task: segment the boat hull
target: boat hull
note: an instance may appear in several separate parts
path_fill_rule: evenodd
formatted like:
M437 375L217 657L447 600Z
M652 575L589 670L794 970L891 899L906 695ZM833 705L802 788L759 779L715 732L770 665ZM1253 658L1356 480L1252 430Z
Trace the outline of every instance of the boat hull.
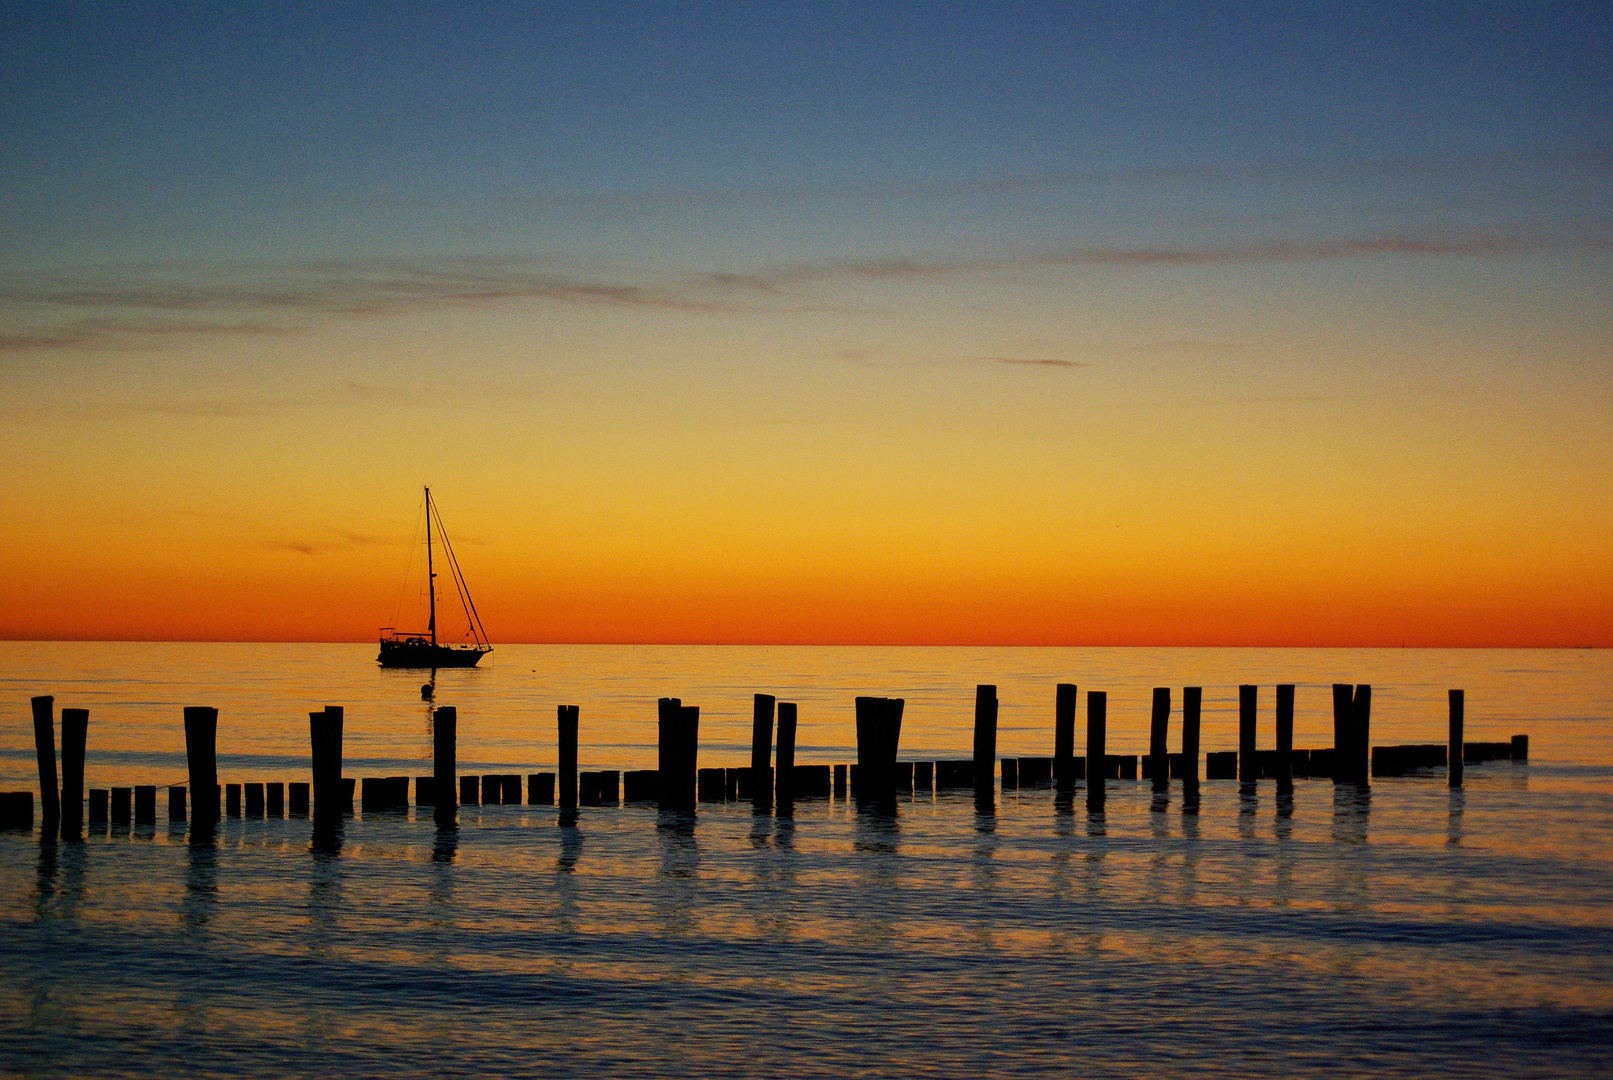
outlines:
M413 640L399 641L382 638L380 642L380 651L376 661L384 668L468 668L476 666L482 657L492 650L488 647L458 647L432 644L428 641Z

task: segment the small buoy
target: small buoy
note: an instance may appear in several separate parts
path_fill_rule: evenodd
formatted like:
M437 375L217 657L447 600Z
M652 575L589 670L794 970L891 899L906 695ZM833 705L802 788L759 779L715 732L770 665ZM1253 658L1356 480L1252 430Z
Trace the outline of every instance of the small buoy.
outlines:
M434 696L434 688L432 684L428 683L422 685L420 689L420 693L422 700L432 700Z

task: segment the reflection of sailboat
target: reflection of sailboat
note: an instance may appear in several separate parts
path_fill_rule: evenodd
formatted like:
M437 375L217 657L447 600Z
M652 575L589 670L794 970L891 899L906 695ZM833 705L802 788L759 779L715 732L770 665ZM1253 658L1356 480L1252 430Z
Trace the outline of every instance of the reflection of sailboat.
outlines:
M383 628L378 661L383 668L399 668L474 667L491 649L428 488L426 490L427 591L429 599L429 625L427 634L397 631L390 627ZM464 609L473 644L439 645L437 634L435 577L431 534L434 526L437 531Z

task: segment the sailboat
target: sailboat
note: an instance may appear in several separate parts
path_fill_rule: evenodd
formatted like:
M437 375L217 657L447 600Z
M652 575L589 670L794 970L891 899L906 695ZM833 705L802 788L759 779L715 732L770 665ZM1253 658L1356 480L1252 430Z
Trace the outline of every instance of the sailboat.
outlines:
M427 589L429 600L429 622L427 633L397 631L391 627L382 628L377 661L383 668L473 668L484 655L492 651L428 487L425 491L426 517ZM439 644L437 633L436 590L432 537L433 527L437 532L469 625L473 643Z

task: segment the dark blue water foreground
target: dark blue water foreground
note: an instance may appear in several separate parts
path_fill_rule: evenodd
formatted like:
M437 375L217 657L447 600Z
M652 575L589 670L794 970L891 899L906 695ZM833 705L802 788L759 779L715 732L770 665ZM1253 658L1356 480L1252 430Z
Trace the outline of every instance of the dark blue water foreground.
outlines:
M227 820L209 841L176 826L115 826L76 844L42 844L36 834L0 834L0 1070L38 1076L726 1076L1607 1075L1613 1064L1613 799L1606 773L1507 763L1473 768L1463 793L1425 779L1379 781L1368 795L1320 781L1298 783L1290 806L1264 781L1250 799L1234 784L1206 784L1196 814L1184 812L1179 788L1158 802L1146 784L1112 784L1107 812L1096 817L1044 790L1006 795L984 816L967 793L901 803L893 817L826 802L800 804L792 821L754 815L748 805L703 806L696 817L663 816L648 807L584 811L576 828L561 828L552 807L464 808L457 832L396 811L346 821L336 850L312 851L307 820Z

